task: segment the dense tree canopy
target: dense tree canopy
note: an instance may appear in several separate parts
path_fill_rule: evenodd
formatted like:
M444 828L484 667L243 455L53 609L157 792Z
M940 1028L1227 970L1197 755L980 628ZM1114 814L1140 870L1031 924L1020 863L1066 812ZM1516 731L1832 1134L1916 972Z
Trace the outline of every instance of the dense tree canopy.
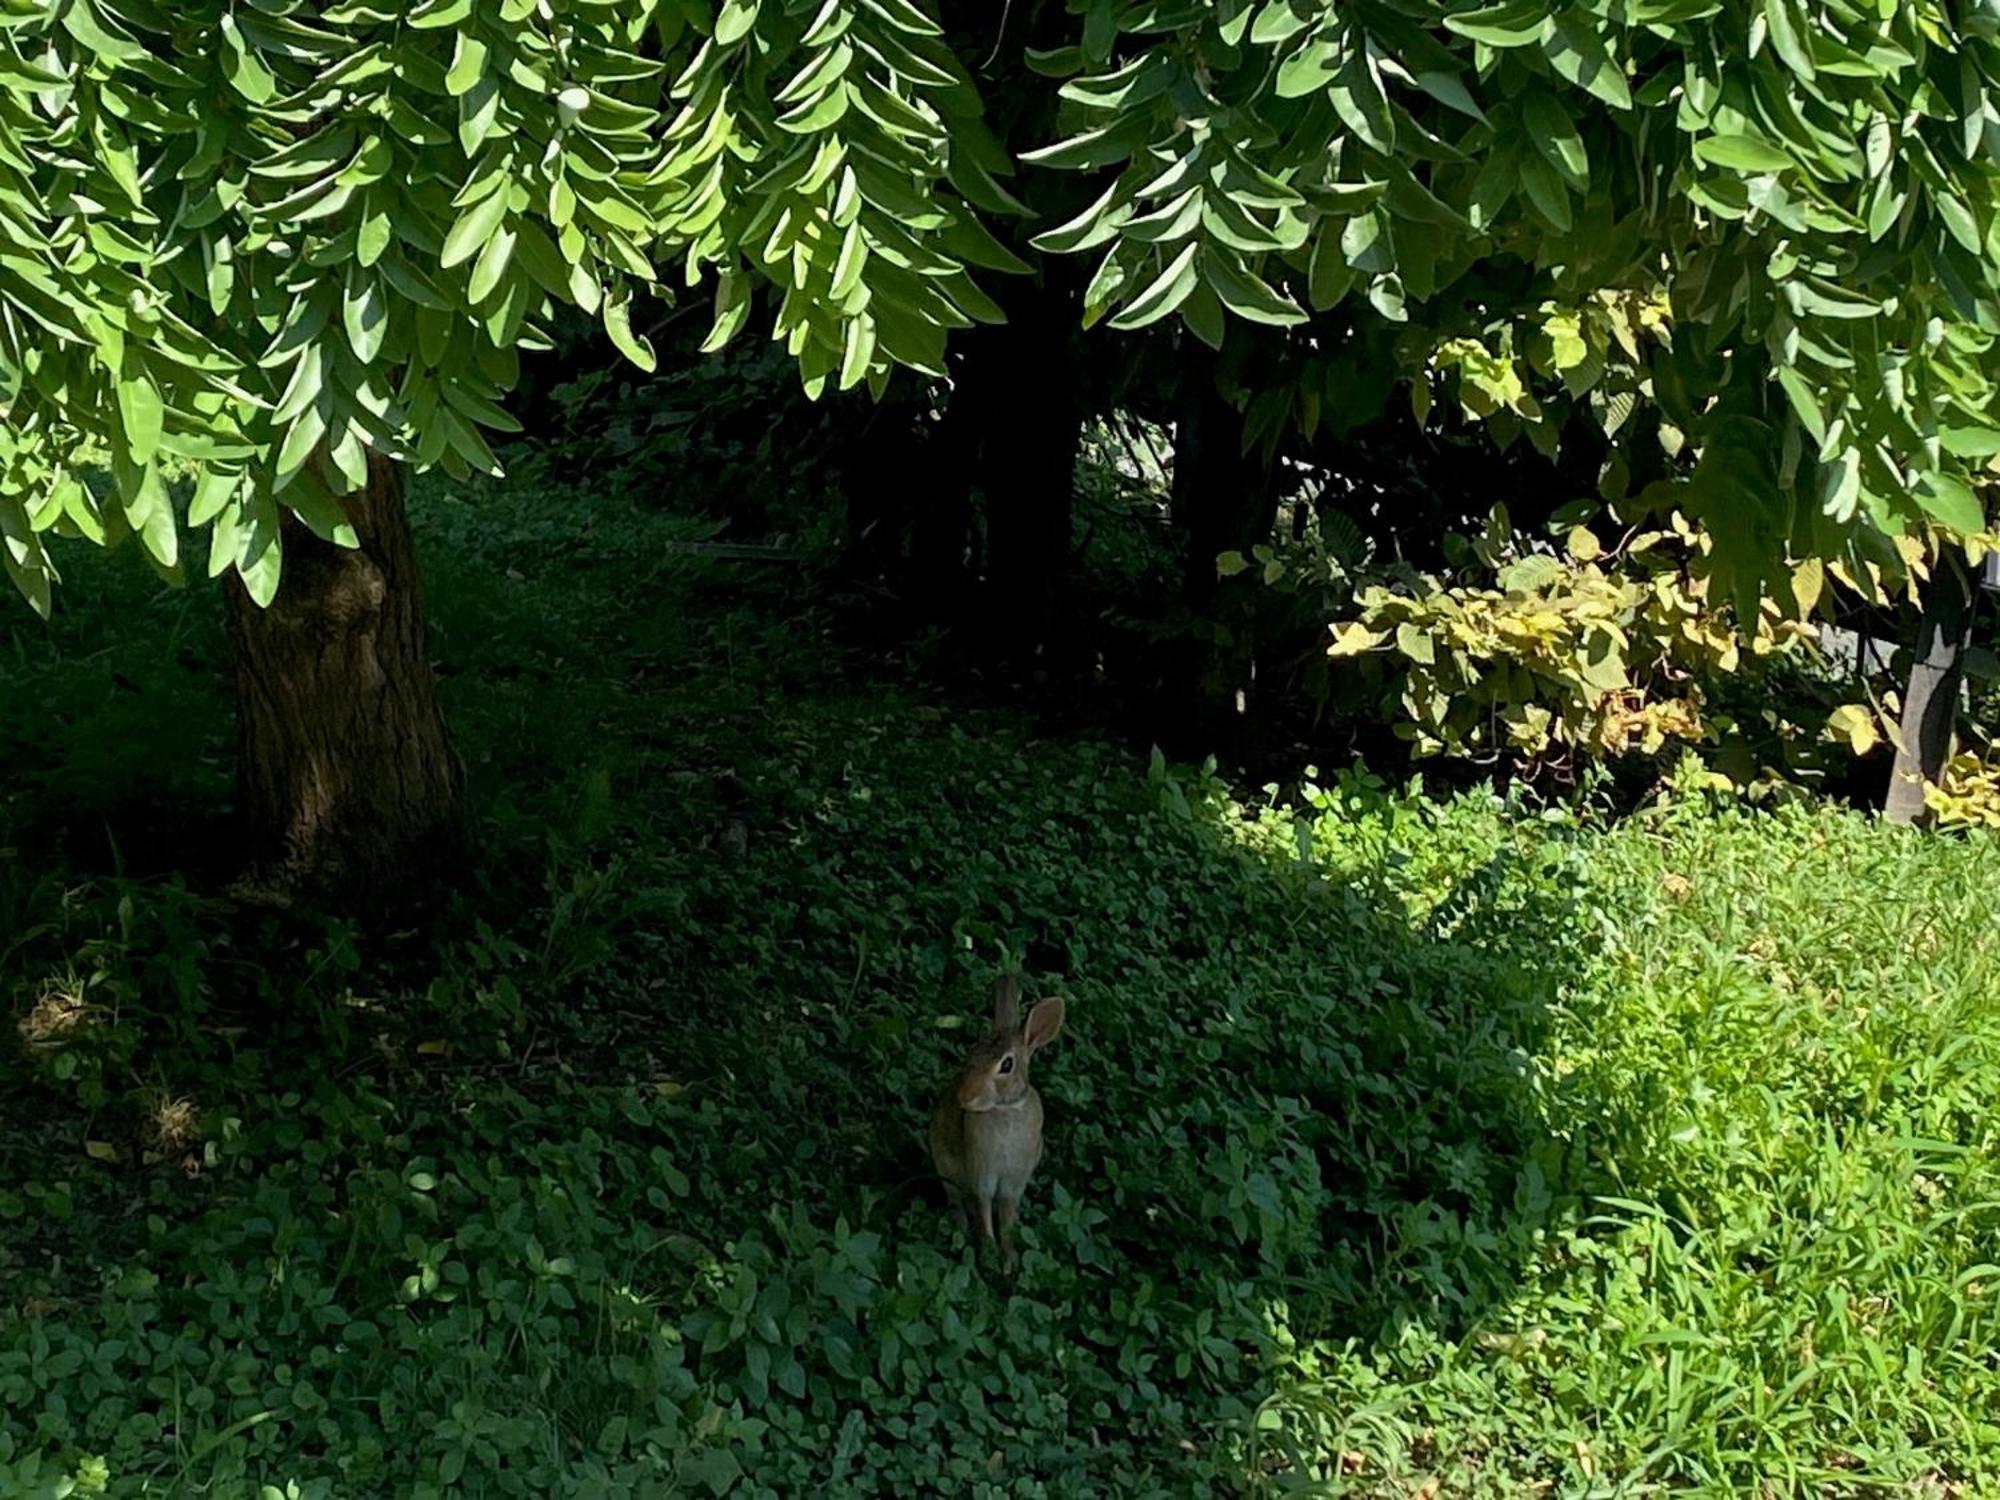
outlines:
M164 569L179 558L163 463L180 458L200 468L188 521L214 527L211 568L237 570L260 602L277 589L283 511L338 539L347 524L330 494L362 484L368 447L414 463L485 470L517 361L554 302L580 304L644 365L646 286L714 283L717 343L749 322L759 282L775 290L775 323L812 389L883 381L894 365L940 373L948 334L1000 311L975 281L1026 269L991 226L1023 208L1002 183L1018 164L981 122L979 59L956 56L919 1L430 0L424 5L10 0L0 15L0 522L15 583L45 607L54 573L43 534L136 535ZM1421 412L1436 393L1552 447L1561 409L1585 402L1617 444L1667 442L1678 503L1704 523L1740 582L1776 576L1785 555L1830 555L1924 523L1979 530L1981 467L1996 449L1989 351L2000 322L1995 146L2000 146L2000 7L1991 0L1598 0L1566 5L1380 0L1343 6L1091 0L1060 19L1069 43L1028 57L1064 101L1058 138L1024 154L1027 167L1097 174L1102 195L1069 224L1034 226L1043 252L1094 256L1085 318L1132 330L1173 314L1212 344L1231 318L1295 329L1310 349L1333 335L1311 315L1349 301L1402 332L1391 347ZM1310 424L1343 393L1334 379L1274 394L1258 420ZM97 497L73 467L80 443L108 448L112 492ZM1636 468L1613 450L1605 492Z

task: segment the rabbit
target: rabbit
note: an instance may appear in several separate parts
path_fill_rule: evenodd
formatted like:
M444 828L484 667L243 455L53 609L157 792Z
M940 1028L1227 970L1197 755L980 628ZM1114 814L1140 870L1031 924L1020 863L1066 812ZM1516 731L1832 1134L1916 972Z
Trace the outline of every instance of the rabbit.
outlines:
M1042 1153L1043 1107L1028 1075L1033 1054L1060 1034L1066 1005L1058 995L1036 1002L1024 1023L1020 1019L1020 987L1011 976L1001 976L993 985L993 1029L970 1050L936 1104L930 1126L930 1148L935 1169L948 1185L959 1217L970 1235L976 1226L975 1250L994 1243L997 1229L1002 1270L1010 1273L1019 1262L1012 1240L1021 1197Z

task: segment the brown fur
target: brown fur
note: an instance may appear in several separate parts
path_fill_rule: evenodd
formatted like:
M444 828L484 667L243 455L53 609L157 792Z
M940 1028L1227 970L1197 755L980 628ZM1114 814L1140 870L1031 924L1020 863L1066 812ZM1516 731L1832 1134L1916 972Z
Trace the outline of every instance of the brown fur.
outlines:
M1022 1022L1019 986L1007 975L995 981L993 1029L971 1048L935 1106L929 1131L933 1165L950 1188L957 1211L980 1249L998 1242L1002 1269L1011 1270L1019 1261L1012 1240L1020 1199L1042 1153L1043 1108L1029 1077L1031 1056L1060 1033L1066 1009L1061 996L1042 999Z

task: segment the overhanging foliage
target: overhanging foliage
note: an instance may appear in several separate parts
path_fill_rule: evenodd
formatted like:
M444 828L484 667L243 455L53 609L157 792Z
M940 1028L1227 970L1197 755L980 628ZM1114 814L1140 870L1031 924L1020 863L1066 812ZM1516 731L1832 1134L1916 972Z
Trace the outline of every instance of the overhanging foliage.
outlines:
M163 465L176 458L200 469L188 521L216 528L210 567L237 570L260 601L277 588L283 510L336 538L345 525L331 492L360 482L364 445L419 464L486 470L517 362L554 302L582 305L640 365L652 359L637 301L658 276L694 286L715 269L716 345L745 325L760 280L810 388L882 382L896 364L937 374L950 331L998 314L972 275L1024 269L983 222L1023 211L1000 182L1015 166L983 125L972 72L918 1L429 0L425 5L6 0L0 37L0 523L10 575L44 609L55 572L41 540L52 529L107 542L132 531L163 569L179 560ZM1680 463L1662 492L1716 538L1715 568L1739 595L1780 576L1786 556L1893 555L1885 539L1916 526L1978 531L1982 475L1997 450L1990 351L2000 320L1994 153L2000 145L2000 5L1994 0L1593 0L1572 4L1397 0L1344 4L1094 0L1073 8L1072 43L1029 59L1065 100L1065 134L1026 156L1035 167L1098 173L1105 191L1084 215L1039 233L1043 252L1097 255L1086 317L1130 330L1175 314L1212 344L1231 318L1316 333L1310 314L1354 300L1403 331L1395 358L1423 404L1434 381L1501 426L1555 444L1555 404L1589 403L1616 445L1668 439ZM79 444L108 447L113 483L100 498L76 476Z

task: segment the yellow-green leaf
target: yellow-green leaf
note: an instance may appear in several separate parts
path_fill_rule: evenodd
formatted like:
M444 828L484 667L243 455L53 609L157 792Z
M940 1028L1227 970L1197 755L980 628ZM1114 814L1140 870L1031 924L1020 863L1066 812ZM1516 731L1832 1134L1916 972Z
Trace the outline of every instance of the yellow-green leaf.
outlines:
M1881 743L1881 736L1875 713L1867 705L1849 704L1836 710L1828 718L1828 731L1846 742L1856 755L1866 755Z

